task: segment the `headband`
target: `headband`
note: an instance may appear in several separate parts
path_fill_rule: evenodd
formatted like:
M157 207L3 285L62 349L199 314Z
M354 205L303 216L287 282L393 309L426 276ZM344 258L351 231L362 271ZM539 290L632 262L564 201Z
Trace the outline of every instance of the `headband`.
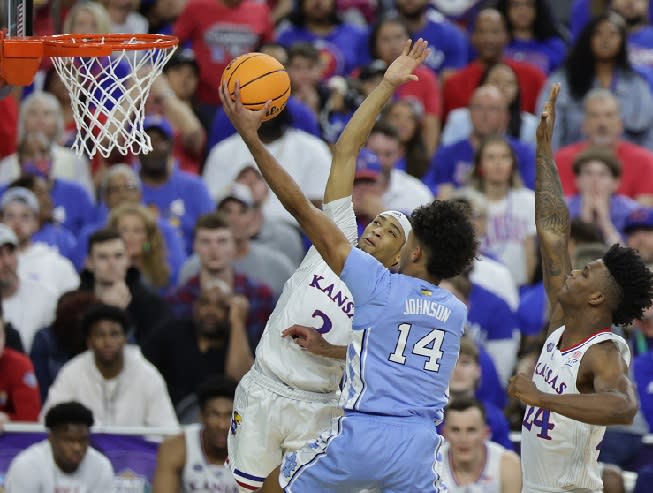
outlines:
M412 226L407 216L401 212L394 210L386 210L378 215L385 216L390 216L396 219L400 225L404 233L405 237L405 241L407 241L409 234L412 230Z

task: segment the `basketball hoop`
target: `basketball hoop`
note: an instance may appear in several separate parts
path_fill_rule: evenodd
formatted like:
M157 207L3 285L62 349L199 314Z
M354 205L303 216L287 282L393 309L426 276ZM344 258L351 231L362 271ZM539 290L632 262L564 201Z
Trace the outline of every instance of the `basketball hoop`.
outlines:
M103 157L108 157L115 148L123 155L129 152L135 154L148 153L152 148L150 139L143 129L144 109L152 84L174 52L179 40L174 36L151 34L68 34L38 37L8 37L0 32L0 76L10 85L30 85L39 67L42 57L50 57L57 72L70 95L73 114L78 132L72 148L79 155L85 154L92 158L98 151Z

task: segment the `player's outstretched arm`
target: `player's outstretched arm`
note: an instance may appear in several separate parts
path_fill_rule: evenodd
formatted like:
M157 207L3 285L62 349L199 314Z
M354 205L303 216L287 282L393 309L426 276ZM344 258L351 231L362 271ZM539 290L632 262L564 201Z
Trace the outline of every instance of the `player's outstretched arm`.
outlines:
M342 271L345 261L351 250L352 246L339 228L307 199L293 179L267 150L260 139L257 132L268 109L270 102L261 110L257 111L248 110L243 106L240 97L239 84L236 80L235 95L235 101L232 101L225 83L220 89L220 95L225 112L251 152L262 175L283 205L296 219L323 259L338 276Z
M160 446L158 451L156 467L153 479L152 489L152 493L178 493L181 485L181 475L185 462L185 440L182 434L175 437L165 440Z
M538 390L530 378L522 374L518 374L511 379L508 390L511 395L530 405L540 407L565 416L571 419L598 426L627 425L632 423L638 408L637 400L632 382L628 379L628 367L614 344L609 341L591 347L584 355L579 372L579 379L586 375L588 380L593 383L594 392L577 394L549 394Z
M554 84L548 100L544 106L536 133L536 171L535 214L536 226L542 257L543 279L550 306L549 325L549 332L558 328L562 323L562 311L557 302L557 295L563 284L566 276L571 270L571 263L568 252L568 242L570 226L569 215L551 145L553 131L555 123L555 106L558 93L560 88L559 84Z
M364 145L381 111L396 89L401 85L410 80L417 80L417 76L411 73L429 56L428 43L420 38L417 42L406 41L402 54L388 67L381 82L368 96L354 114L335 145L331 169L324 196L324 204L329 202L352 195L356 159L360 150Z

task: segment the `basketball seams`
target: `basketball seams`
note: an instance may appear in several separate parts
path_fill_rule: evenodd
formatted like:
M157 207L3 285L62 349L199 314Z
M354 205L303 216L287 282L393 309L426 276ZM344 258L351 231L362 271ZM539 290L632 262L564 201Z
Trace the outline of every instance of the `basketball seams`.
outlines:
M250 60L261 56L265 56L265 54L261 53L254 53L242 60L235 66L231 72L227 81L227 87L230 91L230 95L233 96L233 95L230 88L231 81L234 75L238 69L239 68L245 63Z
M285 68L279 68L281 69L276 69L265 73L250 80L240 87L240 89L244 89L246 87L250 84L259 80L269 75L280 72L285 72Z
M288 87L282 94L278 96L271 100L269 101L274 102L278 100L278 99L282 98L290 91L290 87ZM246 103L244 102L242 103L245 107L253 105L263 105L268 101L264 101L262 102L250 102Z

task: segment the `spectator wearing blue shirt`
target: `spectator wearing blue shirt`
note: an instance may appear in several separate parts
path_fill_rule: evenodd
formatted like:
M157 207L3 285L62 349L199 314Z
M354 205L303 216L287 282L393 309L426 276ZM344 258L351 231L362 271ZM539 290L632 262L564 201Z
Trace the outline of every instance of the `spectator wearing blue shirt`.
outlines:
M280 26L277 39L279 43L289 48L296 42L312 42L320 52L323 62L322 78L327 79L334 75L348 75L356 68L365 62L365 44L367 40L367 31L358 26L342 21L338 15L335 0L300 0L290 18L289 22L284 23Z
M596 11L596 0L574 0L571 10L570 21L570 28L572 39L575 40L592 17L600 13L612 4L617 3L613 0L601 0L598 2L603 4L603 10ZM649 20L653 20L653 2L647 2L647 16ZM638 2L630 2L634 4Z
M10 183L8 188L21 187L29 190L35 194L39 204L39 230L32 235L32 241L37 242L44 243L54 247L62 255L74 262L77 245L77 240L75 235L60 223L55 221L53 212L54 212L53 200L51 196L51 185L45 178L31 175L26 175Z
M18 152L18 159L20 170L20 176L31 175L44 178L48 183L53 204L52 215L55 222L61 224L73 234L77 235L84 226L93 220L95 207L92 198L82 186L75 182L58 177L52 172L54 163L53 142L42 132L27 132L20 140Z
M126 164L116 164L106 171L99 191L101 202L97 210L96 220L87 226L80 232L74 262L78 269L82 269L88 250L88 239L96 231L105 227L110 213L113 209L124 204L142 204L142 185L134 170ZM174 227L164 218L158 216L157 225L163 237L167 253L166 261L171 270L174 279L186 257L183 246L183 239L178 229Z
M635 69L644 75L653 88L653 27L650 23L649 16L650 1L614 0L611 3L611 8L625 19L627 27L628 39L627 47L629 59Z
M197 218L206 213L213 211L215 207L206 187L199 177L178 169L171 158L174 135L170 123L164 118L157 116L146 117L143 123L143 127L151 139L153 148L151 152L140 156L140 164L139 175L142 185L142 198L145 205L153 209L159 217L166 219L179 230L184 240L185 249L188 254L192 251L193 231Z
M429 42L430 52L424 65L444 79L449 75L466 65L468 60L468 46L465 33L439 12L429 9L429 0L396 0L396 6L397 10L402 19L407 23L412 40L421 38Z
M505 50L505 56L518 61L532 64L547 74L558 68L564 59L566 52L566 46L548 0L499 0L495 7L506 19L510 41Z
M571 219L579 217L584 221L595 224L601 232L605 243L609 244L621 242L627 217L632 212L640 207L638 202L624 195L616 194L621 174L621 164L618 158L611 151L600 148L589 148L577 155L572 166L575 177L575 184L579 193L566 199Z
M437 190L438 198L446 199L450 197L454 189L467 185L471 176L474 164L474 155L480 144L487 137L505 133L508 117L508 108L504 97L498 88L491 86L483 86L476 89L470 101L469 108L472 125L472 133L468 138L440 148L435 155L423 181L433 192ZM534 188L535 180L535 151L533 147L508 137L507 139L517 158L521 179L528 188Z

